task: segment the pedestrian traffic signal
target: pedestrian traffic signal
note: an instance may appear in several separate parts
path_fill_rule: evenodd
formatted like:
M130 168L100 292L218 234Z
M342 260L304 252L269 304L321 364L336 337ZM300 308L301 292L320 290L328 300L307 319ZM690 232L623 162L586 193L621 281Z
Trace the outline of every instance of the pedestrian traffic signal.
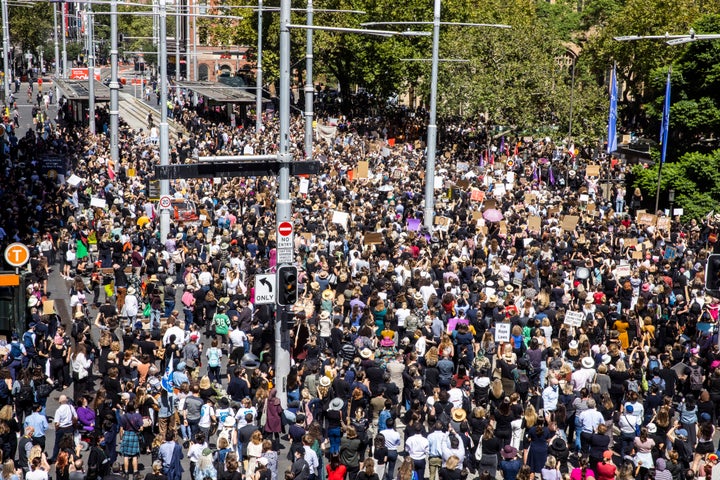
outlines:
M708 290L716 291L720 290L720 254L711 254L708 258L706 266L705 277L705 289Z
M283 306L293 305L297 302L298 294L298 290L297 286L298 276L297 268L293 266L282 266L278 268L277 277L277 304Z

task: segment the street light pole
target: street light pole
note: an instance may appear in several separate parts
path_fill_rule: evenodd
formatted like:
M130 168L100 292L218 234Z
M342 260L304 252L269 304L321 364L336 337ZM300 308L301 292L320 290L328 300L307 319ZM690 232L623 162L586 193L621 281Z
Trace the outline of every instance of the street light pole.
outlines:
M117 0L111 0L110 10L111 44L110 56L111 66L111 77L109 86L110 90L110 140L111 158L113 162L113 167L118 169L119 155L118 137L119 121L119 93L118 70L118 51Z
M56 78L59 78L60 74L60 52L59 48L58 27L58 21L57 17L58 13L58 9L57 7L58 3L54 1L53 4L53 27L54 36L53 34L54 44L54 56L55 64L54 73Z
M169 132L167 114L167 100L168 90L167 67L167 42L165 41L167 32L167 17L166 0L159 0L159 66L160 86L161 96L159 132L160 150L160 165L164 166L169 165ZM160 234L162 244L166 241L169 233L170 219L170 213L169 209L162 209L160 213ZM169 180L160 180L160 196L169 195Z
M4 81L4 91L6 102L10 95L10 89L9 85L12 68L10 61L9 38L9 26L8 19L7 0L2 0L1 4L3 28L3 61L5 73L3 77Z
M263 0L258 0L258 36L256 76L256 133L260 132L263 126L262 109L262 84L263 80L262 61L262 41L263 19Z
M95 97L94 84L95 80L94 71L94 61L95 57L94 50L94 22L92 12L92 3L88 3L87 9L88 29L88 83L89 111L89 131L91 135L95 135L96 131L95 118Z
M428 231L432 232L434 212L434 193L435 161L437 137L436 112L437 108L437 93L438 71L441 0L434 0L433 29L431 78L430 107L427 137L427 155L425 175L426 180L425 189L424 225Z
M576 64L577 60L577 56L573 55L573 58L571 74L571 89L570 96L569 117L569 121L568 138L572 138L573 106L574 108L574 94L575 72Z
M62 78L67 78L68 75L67 70L67 60L66 37L66 33L65 28L67 19L65 7L65 3L61 3L61 20L62 26L61 26L63 34L62 35Z
M312 160L313 146L313 130L314 100L313 63L313 32L312 28L308 28L306 32L306 81L304 89L305 93L305 104L304 108L305 124L304 148L305 154L305 160ZM307 0L307 4L306 23L309 27L313 27L313 0Z

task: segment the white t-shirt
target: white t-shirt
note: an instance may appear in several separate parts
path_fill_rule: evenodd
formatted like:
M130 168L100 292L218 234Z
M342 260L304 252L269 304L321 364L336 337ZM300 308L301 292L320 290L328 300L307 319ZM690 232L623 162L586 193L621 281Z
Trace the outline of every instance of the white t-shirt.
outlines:
M25 475L25 479L28 480L48 480L48 473L45 471L41 469L37 469L37 470L30 472L29 472Z
M211 405L205 404L201 408L201 416L199 421L198 426L202 428L209 428L211 425L212 416L216 415L214 409Z

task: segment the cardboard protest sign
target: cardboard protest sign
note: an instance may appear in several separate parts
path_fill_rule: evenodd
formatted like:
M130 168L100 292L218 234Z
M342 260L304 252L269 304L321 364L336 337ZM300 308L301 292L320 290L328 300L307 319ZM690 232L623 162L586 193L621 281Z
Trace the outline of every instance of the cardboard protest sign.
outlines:
M657 219L657 228L661 230L669 231L670 229L670 219L667 217L661 217Z
M305 178L301 178L299 182L299 193L302 194L307 194L309 189L309 179Z
M485 196L485 192L481 190L477 189L473 189L471 190L471 194L470 196L471 200L481 202L483 201Z
M369 172L369 162L367 161L360 161L358 162L357 171L357 176L356 178L360 179L364 179L368 178Z
M579 221L579 217L574 215L566 215L562 217L561 228L566 231L574 231L576 228Z
M637 238L626 238L628 239L624 239L624 246L627 247L632 247L637 246L638 242Z
M671 261L675 259L677 252L676 248L671 246L668 246L665 251L664 254L664 258L665 260L669 260Z
M459 189L466 190L468 189L470 185L470 181L465 179L461 179L456 182L456 184Z
M637 216L637 223L640 225L645 225L652 226L656 224L657 220L657 216L649 213L642 213Z
M631 276L632 271L631 266L626 264L621 264L623 265L618 265L615 269L615 277L619 279Z
M457 162L456 166L456 170L459 172L465 172L469 170L469 164L466 162Z
M588 165L586 171L586 175L589 176L593 176L598 177L600 173L600 166L598 165Z
M486 199L483 204L484 210L492 209L496 208L497 202L493 199Z
M482 212L477 211L473 211L472 214L472 220L475 221L479 220L483 218L482 213Z
M106 208L106 200L101 198L96 197L92 197L91 200L90 204L92 207L101 208Z
M67 183L74 187L80 184L80 183L84 182L84 179L74 174L73 174L67 179Z
M54 300L45 300L43 303L43 315L51 315L55 313L54 304Z
M528 230L532 232L535 232L540 233L541 231L541 218L538 216L533 215L528 218Z
M494 187L492 192L495 197L500 197L504 196L507 190L505 185L500 183L495 183Z
M636 250L632 252L632 254L631 258L635 260L641 260L643 259L643 255L642 251Z
M363 241L365 245L382 244L384 241L384 235L380 232L369 232L364 235Z

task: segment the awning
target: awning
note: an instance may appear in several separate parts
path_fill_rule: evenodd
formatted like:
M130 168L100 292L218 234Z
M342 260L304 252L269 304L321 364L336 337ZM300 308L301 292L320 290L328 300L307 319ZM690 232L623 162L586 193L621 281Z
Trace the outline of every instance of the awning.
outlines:
M256 96L252 93L240 88L230 86L217 82L177 82L176 85L180 87L194 92L214 102L221 103L246 104L254 104L256 101ZM263 103L270 100L263 99Z
M70 100L80 100L89 101L89 82L86 80L73 80L57 78L54 78L54 82L62 92L63 95ZM94 96L96 102L110 102L110 88L96 80L94 83Z

